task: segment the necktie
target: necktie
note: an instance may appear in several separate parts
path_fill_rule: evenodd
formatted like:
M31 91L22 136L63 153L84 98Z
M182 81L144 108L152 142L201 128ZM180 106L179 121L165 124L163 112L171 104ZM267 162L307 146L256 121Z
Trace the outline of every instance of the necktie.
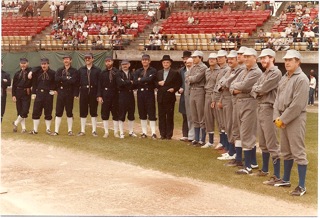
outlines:
M49 76L47 72L48 71L44 71L41 76L42 78L42 80L49 80Z
M90 88L90 71L91 70L87 69L87 74L88 84Z

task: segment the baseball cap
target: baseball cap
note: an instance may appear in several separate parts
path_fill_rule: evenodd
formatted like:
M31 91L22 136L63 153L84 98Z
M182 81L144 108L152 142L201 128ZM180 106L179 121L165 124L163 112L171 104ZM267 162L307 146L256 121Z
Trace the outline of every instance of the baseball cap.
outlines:
M276 53L271 49L263 49L260 55L259 56L259 57L270 56L275 57L276 55Z
M237 51L235 50L231 50L227 56L227 58L233 58L237 57Z
M227 51L223 50L219 50L217 54L218 57L228 56L226 55L228 54Z
M87 53L83 56L86 58L87 57L93 58L93 54L91 53Z
M146 54L143 54L142 57L142 59L150 59L150 55Z
M208 59L216 59L218 57L216 53L210 53Z
M113 60L113 57L111 56L106 56L105 61L109 60Z
M238 49L237 54L243 54L247 48L248 47L242 46L241 46L239 50Z
M255 49L251 48L247 48L243 54L244 55L250 55L248 56L252 55L256 57L257 57L257 51Z
M40 62L41 60L41 63L45 63L49 64L49 59L47 58L41 58Z
M26 58L20 58L20 63L24 63L28 62L28 59Z
M66 54L63 56L63 59L68 58L72 59L72 57L70 55Z
M191 57L195 57L199 56L203 57L203 52L201 51L195 50L197 51L193 51L195 52L191 55Z
M129 64L130 63L129 60L125 59L121 61L121 64Z
M301 60L302 57L300 53L297 51L293 49L289 50L288 50L286 54L283 58L284 59L297 58Z

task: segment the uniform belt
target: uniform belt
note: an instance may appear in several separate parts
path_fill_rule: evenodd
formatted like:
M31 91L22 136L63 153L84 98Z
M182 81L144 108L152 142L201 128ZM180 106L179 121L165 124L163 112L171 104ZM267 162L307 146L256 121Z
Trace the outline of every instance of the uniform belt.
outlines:
M259 106L273 106L273 104L271 103L258 103Z
M192 86L191 90L204 90L204 88L196 87L193 88Z
M247 93L238 93L240 94L235 95L237 99L246 98L251 98L251 95Z

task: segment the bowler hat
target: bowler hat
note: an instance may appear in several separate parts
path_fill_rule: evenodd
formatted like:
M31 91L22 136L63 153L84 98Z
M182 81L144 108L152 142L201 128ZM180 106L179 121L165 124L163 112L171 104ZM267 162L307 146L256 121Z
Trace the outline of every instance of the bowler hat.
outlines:
M163 58L159 61L162 61L160 62L168 60L172 62L174 61L170 58L170 55L163 55Z
M183 51L183 55L182 58L188 57L192 57L191 56L192 53L189 51Z

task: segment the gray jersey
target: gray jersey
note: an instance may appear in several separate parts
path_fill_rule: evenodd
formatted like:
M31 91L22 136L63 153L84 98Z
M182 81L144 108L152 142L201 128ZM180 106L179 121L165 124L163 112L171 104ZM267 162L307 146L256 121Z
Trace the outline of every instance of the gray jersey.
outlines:
M217 77L217 81L215 86L214 88L215 96L214 101L217 102L219 101L221 96L222 90L220 88L220 82L219 82L223 77L230 69L230 68L226 63L224 66L220 67L220 69L219 73Z
M186 76L186 81L190 84L190 88L204 88L205 84L205 74L207 67L203 62L199 62L201 63L195 65L191 68L189 76Z

